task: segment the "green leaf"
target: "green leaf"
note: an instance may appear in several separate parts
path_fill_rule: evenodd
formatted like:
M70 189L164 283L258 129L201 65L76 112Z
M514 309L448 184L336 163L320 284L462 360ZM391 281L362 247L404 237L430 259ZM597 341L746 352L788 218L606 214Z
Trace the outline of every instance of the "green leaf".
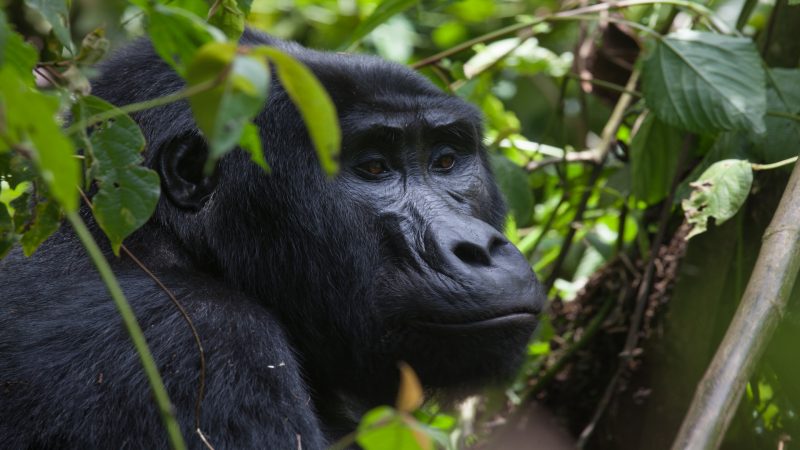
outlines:
M365 450L427 450L432 449L432 443L430 437L419 427L413 426L413 418L406 414L402 414L389 407L383 406L369 411L364 415L358 427L356 442Z
M31 45L27 44L19 34L11 30L7 22L6 16L2 9L0 9L0 67L7 66L17 71L22 80L29 86L34 86L33 69L38 59L38 52Z
M758 161L769 163L799 155L798 142L800 142L800 122L791 118L768 115L765 119L767 132L763 134L752 137L755 144L754 153ZM769 73L769 79L775 83L770 85L767 94L767 104L770 111L782 112L795 115L800 114L800 69L770 68Z
M639 128L631 143L630 153L631 165L631 186L633 194L639 199L651 205L661 201L669 192L676 170L682 143L681 135L673 128L657 119L653 114L648 114Z
M31 153L39 174L47 183L51 193L66 211L74 211L77 207L77 194L76 189L80 181L78 160L74 156L72 142L63 134L57 118L60 103L58 98L41 93L31 88L20 76L16 69L4 65L0 70L0 104L5 105L6 124L0 128L5 142Z
M37 11L50 25L56 38L72 53L73 47L69 27L69 0L25 0L25 4L30 8Z
M501 62L503 67L511 67L520 72L530 75L545 71L552 76L563 76L572 67L572 57L570 53L559 56L550 50L540 46L536 38L528 38L523 42L517 37L496 41L488 45L476 46L476 54L464 64L464 73L467 78L472 78Z
M237 0L216 0L209 11L209 23L217 27L227 35L229 39L236 40L240 37L244 30L245 24L245 14L239 6Z
M150 9L149 14L150 19L148 32L156 52L180 74L186 78L186 67L193 59L197 50L209 42L225 42L225 36L221 31L207 23L197 16L183 9L157 4Z
M43 200L36 204L33 216L33 221L29 223L27 229L20 240L25 256L31 256L40 245L59 228L61 217L60 209L55 201L47 200Z
M751 165L748 161L730 159L717 162L707 169L698 180L690 184L693 190L689 198L682 201L682 205L687 221L692 227L687 239L706 231L708 218L714 218L717 226L732 218L744 203L750 191L753 178Z
M134 231L144 225L154 211L160 195L160 184L158 176L155 172L139 165L142 161L141 153L145 145L145 140L138 126L129 116L123 114L94 126L86 150L91 156L91 177L97 180L98 190L92 200L94 215L98 223L110 240L114 253L118 255L122 241ZM72 110L77 121L84 120L89 117L116 108L98 97L89 96L81 99Z
M300 112L316 150L323 170L329 175L335 174L338 170L338 163L337 159L340 151L341 137L338 118L335 107L329 95L322 85L307 67L287 54L271 47L258 47L252 51L267 56L274 65L282 85Z
M187 78L190 87L224 77L216 86L190 97L190 103L196 122L209 143L209 158L206 168L207 173L212 168L215 161L239 143L245 126L264 106L267 96L270 78L270 74L265 60L254 56L237 54L237 49L234 43L209 43L200 49L189 67ZM250 151L254 149L253 133L245 137L245 150Z
M404 11L420 0L383 0L367 18L363 20L349 36L349 38L340 46L340 50L351 48L357 44L362 39L373 30L393 16Z
M505 198L509 208L515 219L517 226L522 227L528 226L532 221L534 202L532 191L529 186L527 174L523 169L504 156L492 153L490 156L490 162L498 185Z
M761 134L765 129L763 117L766 111L765 77L761 59L750 38L726 36L703 32L682 30L662 38L644 63L642 75L643 79L643 92L648 105L662 121L679 128L699 133L705 133L722 130L750 129Z
M239 143L240 148L250 154L251 160L268 172L271 171L265 160L258 127L252 123L248 122L244 126L242 134Z

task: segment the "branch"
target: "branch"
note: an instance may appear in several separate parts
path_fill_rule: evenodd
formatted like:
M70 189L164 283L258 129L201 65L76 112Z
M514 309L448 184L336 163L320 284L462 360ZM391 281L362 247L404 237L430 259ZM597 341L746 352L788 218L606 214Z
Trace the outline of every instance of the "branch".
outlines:
M672 450L718 448L723 439L750 377L784 312L800 268L800 163L794 169L771 223L763 235L763 243L754 268L740 304L724 338L697 389L688 412L673 444Z

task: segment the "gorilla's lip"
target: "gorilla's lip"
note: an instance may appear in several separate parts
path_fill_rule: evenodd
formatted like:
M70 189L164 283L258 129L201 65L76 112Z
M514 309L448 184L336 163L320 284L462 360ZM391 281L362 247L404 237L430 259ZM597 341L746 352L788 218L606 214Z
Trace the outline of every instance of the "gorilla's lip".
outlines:
M418 321L416 324L423 327L443 331L460 331L485 329L532 324L536 323L538 316L538 312L524 311L519 311L492 317L474 320L451 322Z

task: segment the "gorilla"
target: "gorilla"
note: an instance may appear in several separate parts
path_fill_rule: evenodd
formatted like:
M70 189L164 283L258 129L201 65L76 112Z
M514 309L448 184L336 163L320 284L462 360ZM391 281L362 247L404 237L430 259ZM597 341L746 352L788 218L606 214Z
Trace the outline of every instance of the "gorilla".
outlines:
M200 428L216 449L271 448L322 448L354 429L361 415L374 406L393 403L399 383L398 361L409 363L429 392L459 392L509 378L518 368L542 307L543 295L528 262L501 234L506 208L487 162L479 111L406 68L374 57L319 52L247 30L241 45L274 45L306 64L321 81L335 102L343 133L342 170L334 179L323 174L300 114L276 80L262 112L255 118L271 173L264 172L240 149L221 158L211 176L202 171L209 151L185 101L134 114L147 140L145 164L159 173L163 194L150 221L125 241L129 250L175 294L195 325L206 352L205 391L199 416ZM166 448L167 437L140 362L103 283L74 233L65 225L29 259L16 250L0 263L0 434L5 449L100 448ZM114 257L106 246L106 254L143 329L164 381L187 444L193 449L205 447L195 430L195 403L200 374L199 354L189 327L165 293L129 256ZM118 106L175 93L184 83L143 39L127 46L100 65L92 93ZM92 225L95 238L104 241L98 226ZM81 215L91 224L91 214L85 207Z

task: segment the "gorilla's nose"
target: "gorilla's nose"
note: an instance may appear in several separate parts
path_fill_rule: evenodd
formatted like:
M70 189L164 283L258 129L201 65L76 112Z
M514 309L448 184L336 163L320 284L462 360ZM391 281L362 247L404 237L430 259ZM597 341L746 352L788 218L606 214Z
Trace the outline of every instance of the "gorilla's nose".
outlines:
M493 255L499 254L501 247L506 245L510 245L506 239L493 229L490 228L489 232L477 232L475 236L471 236L466 239L456 235L451 245L452 254L459 260L465 264L473 266L492 266Z

